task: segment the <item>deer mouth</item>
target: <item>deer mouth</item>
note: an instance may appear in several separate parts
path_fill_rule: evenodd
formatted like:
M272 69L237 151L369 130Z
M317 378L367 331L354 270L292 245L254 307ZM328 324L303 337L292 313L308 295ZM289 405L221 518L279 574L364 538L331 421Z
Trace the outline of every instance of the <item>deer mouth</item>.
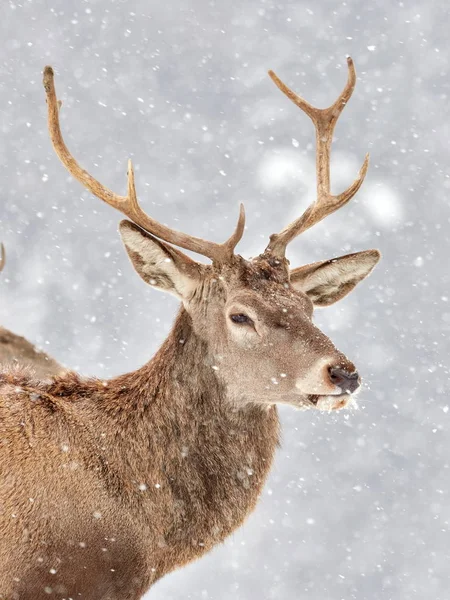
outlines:
M322 411L326 411L327 412L340 410L355 405L355 396L348 393L342 393L344 394L332 395L309 395L308 400L314 406L310 406Z

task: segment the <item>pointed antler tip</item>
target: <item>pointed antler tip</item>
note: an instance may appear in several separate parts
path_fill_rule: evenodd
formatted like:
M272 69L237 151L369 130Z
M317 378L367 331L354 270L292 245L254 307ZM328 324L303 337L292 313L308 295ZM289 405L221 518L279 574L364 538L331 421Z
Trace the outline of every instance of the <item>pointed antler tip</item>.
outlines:
M278 85L280 80L273 70L269 70L268 73L268 74L272 80L277 85Z
M356 71L353 60L349 55L347 58L348 71L349 83L350 81L353 87L356 81Z
M235 248L241 239L243 235L245 227L245 212L243 203L240 203L240 207L238 220L234 231L230 238L227 241L220 245L222 249L220 255L214 258L215 257L210 256L213 260L219 263L227 262L233 256Z
M137 212L140 210L137 198L136 190L135 186L134 173L133 167L131 159L128 159L127 178L127 196L133 211L133 212Z
M238 237L238 241L240 240L243 234L245 226L245 209L243 203L240 203L239 214L238 221L236 229L236 233Z
M364 161L360 171L360 174L365 174L368 168L370 159L370 154L368 153L366 153Z
M52 67L47 65L44 69L43 74L43 84L47 94L53 84L54 76L54 71Z

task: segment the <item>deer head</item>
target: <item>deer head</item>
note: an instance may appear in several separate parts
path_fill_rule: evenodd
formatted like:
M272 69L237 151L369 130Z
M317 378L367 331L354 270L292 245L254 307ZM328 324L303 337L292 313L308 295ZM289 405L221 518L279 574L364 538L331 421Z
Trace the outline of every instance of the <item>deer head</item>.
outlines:
M378 250L369 250L291 269L285 254L287 246L298 235L348 202L361 186L368 167L367 155L357 179L346 191L336 196L330 194L330 154L333 131L338 118L354 89L356 78L353 62L348 58L348 83L333 105L325 109L315 108L293 92L273 73L268 72L281 91L309 116L315 125L317 149L317 198L301 216L279 233L274 233L263 253L253 260L246 260L234 252L244 232L245 217L242 204L235 231L226 242L219 244L176 231L156 221L142 210L137 199L132 164L128 162L128 188L126 196L117 195L99 182L80 166L67 149L62 137L59 122L60 103L56 97L53 69L47 66L44 72L44 86L47 94L49 132L56 153L72 176L99 198L130 218L120 223L120 233L131 262L142 279L152 287L178 296L190 317L193 329L207 345L209 366L227 388L228 396L238 407L244 403L287 403L297 407L340 408L348 404L352 394L360 385L360 378L353 363L337 350L329 338L314 325L312 320L314 308L331 305L345 296L371 272L380 257ZM194 261L177 248L190 250L210 259L209 265Z

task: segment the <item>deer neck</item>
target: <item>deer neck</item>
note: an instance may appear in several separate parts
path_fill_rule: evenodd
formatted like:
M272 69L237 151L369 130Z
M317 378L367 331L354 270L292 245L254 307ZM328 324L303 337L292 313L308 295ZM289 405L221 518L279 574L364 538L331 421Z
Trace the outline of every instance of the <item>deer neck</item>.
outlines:
M182 309L170 335L153 359L138 371L116 378L108 383L106 394L110 397L106 409L119 426L115 428L114 447L128 447L127 465L136 470L131 479L142 486L143 507L149 510L149 527L155 532L154 503L158 503L160 514L158 525L159 547L185 547L191 559L203 553L238 527L255 505L271 465L278 438L279 423L275 407L248 406L238 409L234 406L211 366L207 346L193 331L189 315ZM117 430L124 438L124 444L117 444Z
M135 418L140 420L147 413L153 417L155 413L173 417L178 421L182 416L189 417L189 427L198 422L233 421L240 425L250 421L267 421L267 415L275 412L275 407L268 405L256 405L252 402L245 403L245 391L240 400L240 405L236 406L234 398L228 394L226 387L217 376L214 355L210 350L207 343L195 333L189 314L182 308L168 337L153 358L141 368L136 371L122 375L106 383L105 387L113 391L112 395L106 393L111 411L115 414L123 413L127 420ZM134 407L135 412L130 412L130 404Z

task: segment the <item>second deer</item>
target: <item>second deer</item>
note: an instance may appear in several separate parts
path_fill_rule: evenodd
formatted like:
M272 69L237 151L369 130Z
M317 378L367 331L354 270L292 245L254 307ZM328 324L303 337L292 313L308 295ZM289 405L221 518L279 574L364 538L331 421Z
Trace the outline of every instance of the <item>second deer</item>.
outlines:
M38 349L31 343L23 337L12 332L5 328L0 326L0 369L13 366L28 367L31 369L34 375L40 378L45 378L54 375L61 375L67 370L59 364L52 358L44 352ZM6 260L5 250L3 244L0 244L0 272L3 270Z

